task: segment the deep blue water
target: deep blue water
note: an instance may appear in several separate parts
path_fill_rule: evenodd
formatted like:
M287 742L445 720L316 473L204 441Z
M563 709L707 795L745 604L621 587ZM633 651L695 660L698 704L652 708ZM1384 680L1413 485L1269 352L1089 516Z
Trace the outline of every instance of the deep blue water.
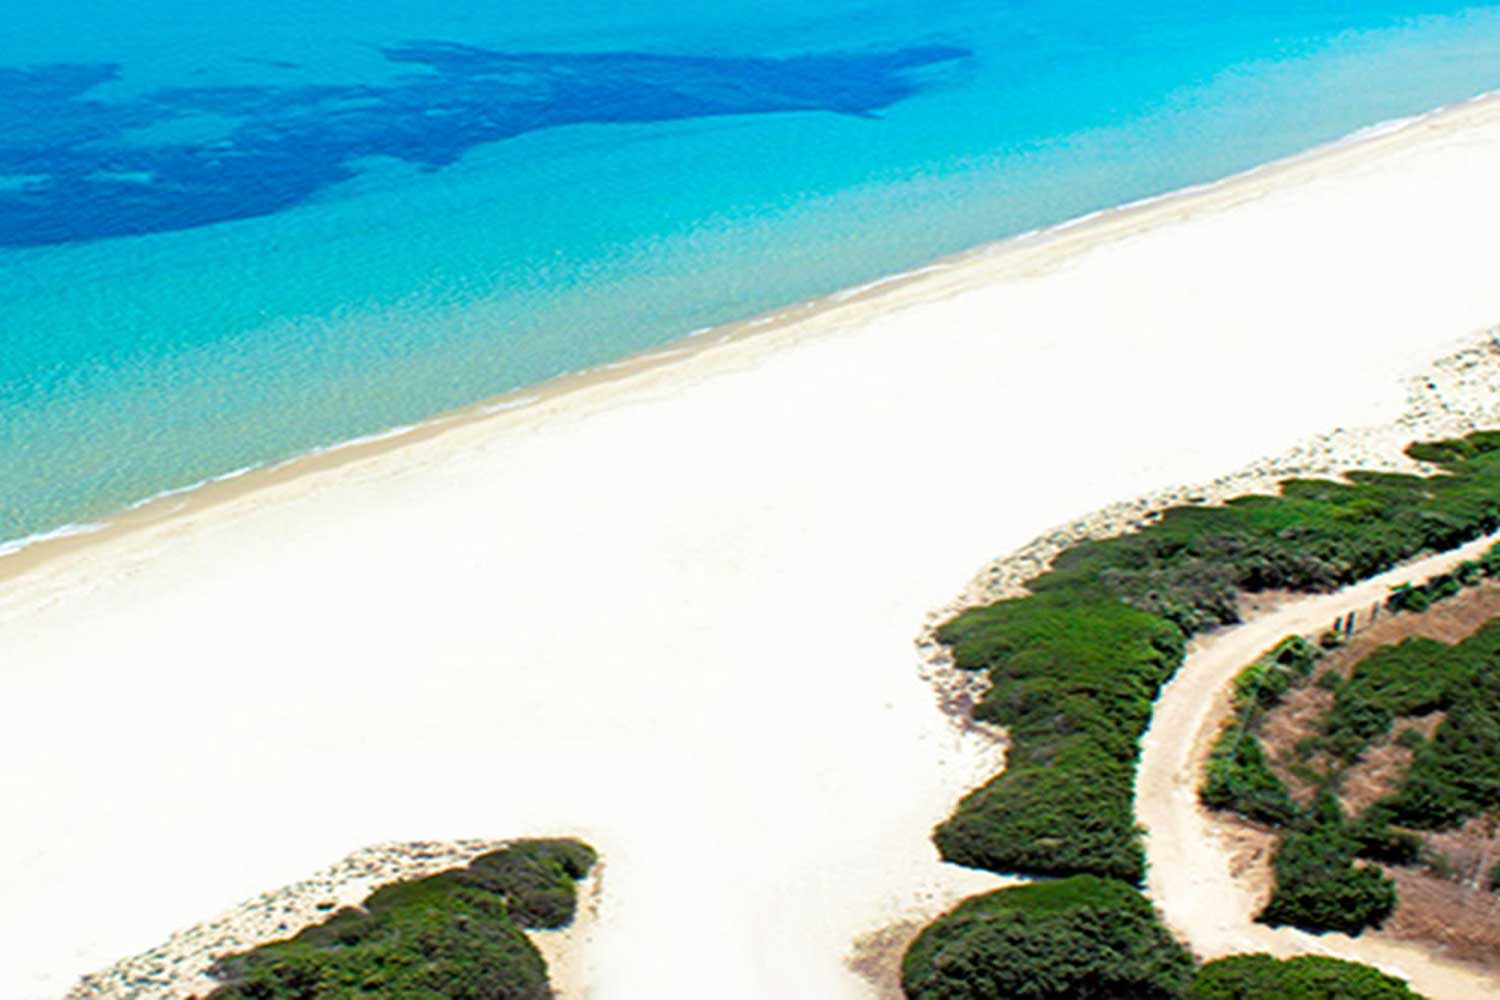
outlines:
M910 2L576 2L548 10L508 4L362 2L11 0L0 45L0 540L102 515L160 491L389 427L1010 234L1246 168L1373 124L1500 87L1500 8L1386 0L1308 4L1170 0L1146 7L1098 0Z

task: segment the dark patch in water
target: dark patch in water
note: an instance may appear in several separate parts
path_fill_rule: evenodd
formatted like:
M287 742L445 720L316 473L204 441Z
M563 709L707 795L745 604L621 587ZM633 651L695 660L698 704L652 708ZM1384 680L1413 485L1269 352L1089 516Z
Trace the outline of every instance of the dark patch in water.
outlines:
M506 53L435 41L412 41L383 50L387 60L411 68L386 85L182 87L115 102L87 96L94 88L120 78L120 67L107 64L0 68L0 246L44 245L175 230L270 214L295 206L356 175L361 158L386 155L435 171L455 162L475 146L567 124L644 123L727 115L820 111L867 117L915 94L923 85L910 71L970 55L960 48L927 46L863 54L816 54L777 59L680 56L637 53ZM152 141L144 129L207 122L219 138L194 141Z

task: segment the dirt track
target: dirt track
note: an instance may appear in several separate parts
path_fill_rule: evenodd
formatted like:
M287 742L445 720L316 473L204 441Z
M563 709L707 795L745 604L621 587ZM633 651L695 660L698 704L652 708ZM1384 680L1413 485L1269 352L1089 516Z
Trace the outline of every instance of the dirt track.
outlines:
M1342 934L1314 935L1288 928L1274 929L1252 922L1263 901L1255 887L1231 875L1231 848L1224 829L1197 801L1196 788L1219 721L1229 712L1230 683L1238 671L1287 634L1317 635L1341 614L1368 609L1396 583L1426 578L1481 552L1497 539L1493 536L1448 553L1426 558L1336 593L1301 600L1195 642L1178 674L1162 691L1144 742L1136 789L1136 814L1147 830L1148 875L1147 890L1168 924L1202 957L1211 959L1232 953L1262 951L1285 957L1300 954L1320 954L1372 964L1409 980L1414 989L1433 1000L1461 1000L1500 995L1500 980L1477 970L1428 955L1419 947L1371 937L1351 938Z

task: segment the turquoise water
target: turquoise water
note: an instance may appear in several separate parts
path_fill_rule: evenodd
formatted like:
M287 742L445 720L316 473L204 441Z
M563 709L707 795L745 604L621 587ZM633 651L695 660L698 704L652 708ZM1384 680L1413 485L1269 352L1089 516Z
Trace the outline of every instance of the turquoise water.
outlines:
M10 0L0 59L0 540L101 516L153 494L394 426L994 239L1233 172L1375 124L1500 87L1500 8L1411 2L1237 5L1219 0L1170 0L1147 9L1116 2L918 2L574 3L565 5L351 2Z

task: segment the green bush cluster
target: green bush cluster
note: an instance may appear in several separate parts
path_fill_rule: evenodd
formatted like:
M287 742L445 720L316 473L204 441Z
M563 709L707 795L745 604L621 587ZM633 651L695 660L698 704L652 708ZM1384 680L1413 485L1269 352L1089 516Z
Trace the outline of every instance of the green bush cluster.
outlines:
M1356 760L1373 741L1387 734L1396 718L1426 713L1447 707L1450 664L1453 658L1453 648L1444 643L1424 638L1410 638L1394 645L1381 647L1356 664L1346 683L1340 686L1333 705L1323 722L1324 747L1347 763Z
M544 960L519 927L558 927L571 922L576 902L574 880L585 876L596 860L593 849L575 840L522 841L476 859L467 867L384 887L369 895L361 909L345 908L293 937L220 960L211 973L226 984L211 992L209 1000L351 1000L378 997L393 1000L542 1000L552 997Z
M1394 588L1386 602L1388 610L1421 613L1430 609L1433 604L1457 595L1466 587L1475 586L1487 578L1500 577L1500 544L1493 546L1479 559L1462 561L1452 572L1435 575L1420 583L1408 583Z
M992 683L975 714L1010 728L1012 744L1006 771L964 799L934 836L944 859L989 870L1062 874L1088 872L1138 882L1143 876L1143 855L1131 807L1139 740L1158 690L1180 663L1184 638L1205 627L1239 621L1238 594L1269 588L1321 591L1373 575L1422 550L1451 548L1500 526L1500 433L1483 432L1460 440L1413 448L1445 471L1430 477L1354 471L1344 483L1294 479L1283 484L1280 496L1244 497L1220 507L1176 507L1139 533L1079 544L1060 554L1051 569L1029 583L1030 595L967 611L938 630L960 669L987 671Z
M1396 719L1441 711L1447 714L1430 741L1409 729L1397 740L1414 752L1413 761L1396 792L1371 808L1361 822L1373 846L1369 856L1391 859L1378 845L1396 843L1402 856L1409 854L1409 839L1398 828L1446 829L1500 804L1500 623L1488 623L1456 646L1418 637L1378 649L1356 665L1347 683L1341 686L1324 725L1324 745L1347 763L1357 760L1370 743L1388 733Z
M1313 815L1282 835L1272 860L1275 884L1270 901L1257 920L1273 925L1287 924L1314 931L1339 931L1356 935L1368 927L1379 927L1396 907L1395 884L1375 866L1355 864L1363 845L1361 839L1346 824L1337 801L1327 792L1317 802Z
M968 899L924 929L908 949L902 965L903 989L909 1000L990 1000L1001 997L1023 1000L1346 1000L1421 1000L1403 981L1361 964L1318 957L1301 957L1283 961L1261 954L1235 956L1195 967L1191 957L1160 923L1148 901L1136 890L1116 880L1076 876L1003 889Z
M1122 882L1085 875L1004 889L969 899L927 927L908 949L902 967L903 990L910 1000L989 1000L1000 997L1034 1000L1170 1000L1184 996L1192 983L1193 958L1160 924L1150 904L1138 891Z
M1318 956L1301 956L1281 961L1265 953L1232 956L1207 963L1200 968L1189 996L1191 1000L1421 1000L1404 982L1366 965Z
M1239 674L1235 679L1233 712L1216 738L1199 791L1200 800L1211 809L1231 811L1265 824L1282 825L1294 820L1299 812L1286 787L1271 768L1257 733L1262 714L1276 706L1291 688L1309 679L1319 655L1317 648L1298 635L1287 638Z
M1412 764L1396 792L1381 804L1388 809L1393 823L1420 829L1447 829L1500 805L1500 621L1490 623L1451 650L1452 675L1444 694L1445 717L1432 736L1415 750Z
M1260 740L1255 733L1231 726L1221 731L1212 749L1199 796L1204 805L1211 809L1234 812L1249 819L1275 826L1286 824L1295 819L1300 811L1285 785L1270 767Z
M981 868L1032 873L1089 873L1136 881L1143 875L1144 857L1133 817L1133 776L1139 736L1149 720L1155 693L1181 659L1182 633L1158 617L1111 600L1076 601L1068 595L1048 594L996 604L962 616L942 629L940 639L952 645L956 663L967 669L988 666L992 685L975 710L976 717L1007 726L1012 740L1004 774L964 798L954 816L937 829L934 839L946 860Z

